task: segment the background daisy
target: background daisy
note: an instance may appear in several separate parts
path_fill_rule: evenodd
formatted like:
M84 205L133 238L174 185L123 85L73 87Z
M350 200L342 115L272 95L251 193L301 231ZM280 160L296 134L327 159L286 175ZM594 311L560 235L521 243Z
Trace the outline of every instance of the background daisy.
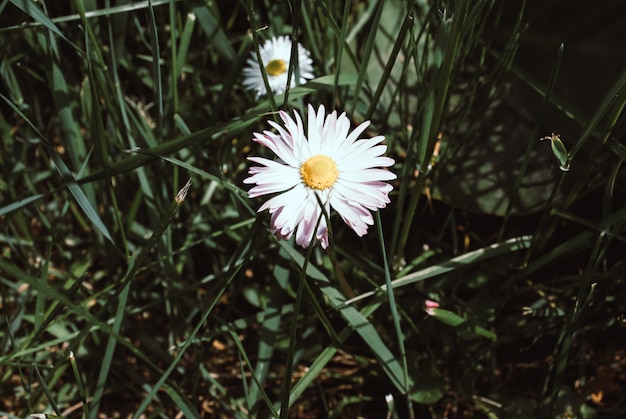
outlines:
M264 64L270 88L274 94L280 94L284 92L287 85L288 73L290 62L292 41L286 36L280 36L278 37L273 37L263 43L259 50L263 65ZM249 90L255 90L257 98L268 93L264 83L260 65L257 59L256 52L253 51L250 58L247 61L247 66L243 69L244 79L244 87ZM302 84L314 77L310 53L300 44L298 44L298 55L299 77L297 84ZM290 87L296 87L296 72L295 69L291 79Z
M271 160L260 157L249 157L250 160L261 165L251 167L249 171L250 177L243 182L256 185L248 192L251 198L269 194L279 193L259 207L259 212L269 208L273 233L283 239L288 239L295 233L296 243L305 248L317 239L325 249L328 245L328 235L326 221L323 216L316 232L315 228L322 212L318 202L322 202L328 215L332 207L359 236L366 234L369 226L373 224L372 212L389 204L388 194L393 188L387 181L395 179L397 175L379 167L388 167L394 165L394 160L383 156L387 146L380 144L384 139L383 135L367 139L358 139L369 125L369 121L363 122L349 134L350 122L344 112L338 118L336 110L326 116L324 105L320 106L317 113L310 104L308 110L308 132L306 136L300 115L294 110L295 120L283 111L279 111L284 127L272 121L268 122L278 133L266 132L254 134L254 140L266 146L276 154L279 160Z

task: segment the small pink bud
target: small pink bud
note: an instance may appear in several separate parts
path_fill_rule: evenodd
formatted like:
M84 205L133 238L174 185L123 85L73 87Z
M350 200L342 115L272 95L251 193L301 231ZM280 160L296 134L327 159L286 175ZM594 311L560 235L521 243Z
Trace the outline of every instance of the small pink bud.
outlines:
M440 307L439 303L436 302L431 300L426 300L425 303L425 308L427 309L438 308Z

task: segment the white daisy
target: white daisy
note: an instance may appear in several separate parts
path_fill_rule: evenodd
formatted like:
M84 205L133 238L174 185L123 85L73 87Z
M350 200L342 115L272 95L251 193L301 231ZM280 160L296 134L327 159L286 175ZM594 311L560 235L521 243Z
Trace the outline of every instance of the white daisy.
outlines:
M389 202L388 194L393 188L387 181L395 179L396 175L383 168L394 165L394 160L383 156L387 146L380 144L384 139L383 135L367 139L358 139L369 125L369 121L362 123L349 134L350 122L344 112L338 118L336 110L326 116L324 105L320 106L317 113L310 104L308 110L308 132L306 136L300 115L294 111L295 121L284 110L279 113L285 127L269 120L269 124L279 132L254 133L254 140L272 150L279 159L274 160L258 157L247 158L261 165L249 167L250 176L243 181L247 184L256 184L248 193L250 198L278 193L259 208L258 212L268 209L271 215L272 232L280 239L289 239L295 232L296 244L306 248L317 239L325 249L328 245L328 234L326 221L323 215L316 233L315 227L322 212L315 194L323 204L328 215L332 207L359 236L365 235L373 220L371 212L384 207Z
M264 42L259 51L267 75L269 86L274 94L280 94L285 91L287 84L289 66L290 62L292 41L286 36L274 37ZM247 66L242 70L245 77L243 84L245 88L249 90L255 90L258 97L266 94L267 92L256 53L253 51L250 58L247 61ZM298 52L299 78L297 84L302 84L314 77L310 53L300 44L298 44ZM296 87L296 69L291 77L290 87Z

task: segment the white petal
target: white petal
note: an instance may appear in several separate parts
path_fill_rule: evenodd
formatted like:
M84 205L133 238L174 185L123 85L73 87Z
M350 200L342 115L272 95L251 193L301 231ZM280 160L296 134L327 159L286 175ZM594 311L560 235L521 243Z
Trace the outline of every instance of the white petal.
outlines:
M366 169L364 170L352 171L344 172L340 172L340 179L347 181L358 183L362 183L374 181L387 180L392 180L396 178L395 174L387 170L383 169Z
M375 210L379 208L384 208L390 201L387 194L392 190L392 186L389 184L384 182L362 183L338 182L334 185L333 190L334 194L337 194L339 198L350 201L356 202L371 210Z
M320 154L321 144L321 137L323 132L325 107L320 105L316 114L315 109L309 103L308 108L308 135L307 137L310 154L309 156Z

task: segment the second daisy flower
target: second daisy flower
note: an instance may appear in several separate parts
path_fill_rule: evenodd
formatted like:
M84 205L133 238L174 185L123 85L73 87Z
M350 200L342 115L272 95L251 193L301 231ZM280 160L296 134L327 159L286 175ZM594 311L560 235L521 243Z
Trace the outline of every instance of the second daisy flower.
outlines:
M274 37L266 41L260 46L259 51L265 70L270 88L274 94L279 94L284 93L287 85L288 73L290 62L292 41L286 36ZM243 69L244 79L244 87L249 90L255 90L257 98L268 93L264 83L260 65L257 59L256 53L252 52L251 56L247 61L247 66ZM298 84L303 84L309 79L314 77L313 73L312 60L308 51L300 44L297 45L298 57L298 69L300 78L296 81L296 73L292 74L290 87L294 87Z

